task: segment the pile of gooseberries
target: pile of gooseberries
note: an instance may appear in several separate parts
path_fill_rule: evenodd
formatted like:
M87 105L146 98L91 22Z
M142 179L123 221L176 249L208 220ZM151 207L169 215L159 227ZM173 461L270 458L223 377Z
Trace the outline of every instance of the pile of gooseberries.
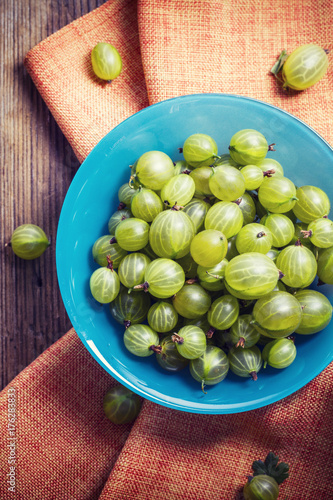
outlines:
M297 335L313 335L328 326L332 316L332 305L323 293L308 288L318 275L319 283L333 284L333 223L329 218L330 200L320 187L307 185L297 187L284 174L283 166L277 161L266 156L268 151L275 151L261 132L251 129L237 131L230 139L229 152L219 155L217 143L208 134L196 133L187 138L179 152L175 151L176 163L163 151L147 151L132 164L130 178L118 190L119 205L108 221L109 234L101 235L92 246L93 258L99 266L90 277L90 292L98 302L109 305L111 316L124 326L124 345L131 354L141 357L154 356L161 368L172 373L186 368L202 388L222 382L230 371L242 378L257 380L259 371L268 365L276 369L286 369L297 356Z

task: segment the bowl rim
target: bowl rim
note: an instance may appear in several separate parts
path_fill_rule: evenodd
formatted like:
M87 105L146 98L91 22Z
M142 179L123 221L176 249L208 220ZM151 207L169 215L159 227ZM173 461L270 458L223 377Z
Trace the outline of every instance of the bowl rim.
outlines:
M85 347L102 368L120 383L144 398L161 405L176 410L198 414L230 414L246 412L267 406L294 394L299 390L304 387L316 377L330 364L333 359L327 358L317 369L313 371L291 390L287 387L258 404L258 401L252 401L241 407L229 404L223 405L219 403L218 408L208 405L194 409L188 405L182 405L179 398L176 402L155 396L134 385L114 369L98 350L96 346L92 340L87 340L77 320L71 314L68 295L61 277L61 264L62 254L59 243L62 237L62 228L66 219L66 215L70 207L69 197L74 189L81 184L81 180L86 178L86 166L94 156L104 149L104 145L110 134L117 134L118 130L127 125L128 121L142 117L153 109L166 106L175 102L197 99L218 98L239 99L256 103L272 109L285 115L298 122L317 136L333 154L333 148L318 132L300 118L277 106L255 98L236 94L211 92L213 93L197 93L181 95L166 99L150 105L138 111L125 119L107 133L93 148L79 167L74 176L68 189L62 205L57 228L56 245L56 266L58 283L61 295L66 311L74 329Z

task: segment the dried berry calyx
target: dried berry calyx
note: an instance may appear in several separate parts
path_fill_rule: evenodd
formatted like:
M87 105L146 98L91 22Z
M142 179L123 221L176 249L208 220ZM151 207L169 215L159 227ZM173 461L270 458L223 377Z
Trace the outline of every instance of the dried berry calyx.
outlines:
M265 474L272 477L280 485L283 481L289 477L289 466L284 462L279 462L279 457L272 452L269 452L264 461L260 460L255 460L252 465L252 468L254 472L253 476Z

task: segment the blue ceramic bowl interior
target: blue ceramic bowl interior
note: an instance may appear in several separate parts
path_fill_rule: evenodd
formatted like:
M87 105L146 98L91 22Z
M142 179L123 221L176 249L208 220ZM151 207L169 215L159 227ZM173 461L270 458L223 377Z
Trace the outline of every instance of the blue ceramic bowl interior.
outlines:
M96 239L108 233L108 219L118 206L117 190L128 179L130 172L129 166L143 153L150 150L164 151L175 161L183 158L178 149L189 135L200 132L211 135L218 144L220 154L227 153L230 139L239 129L252 128L263 132L269 144L276 143L276 151L267 154L282 164L286 174L297 186L312 184L325 190L333 201L333 183L332 178L333 152L330 146L313 130L300 120L284 111L262 102L239 96L218 94L203 94L177 97L146 108L127 119L106 135L84 161L74 178L64 202L59 222L56 250L58 279L63 300L73 326L89 352L108 373L122 384L153 402L186 412L219 414L243 412L270 404L292 394L317 376L333 359L332 335L333 323L320 333L307 336L297 335L296 344L298 353L293 365L283 370L269 368L260 370L257 381L237 377L231 373L219 384L207 387L207 394L203 393L199 384L190 375L188 368L176 374L171 374L160 368L154 356L138 358L128 352L123 345L123 327L112 319L107 305L102 306L92 298L89 288L89 276L98 267L92 258L91 249ZM332 287L325 285L319 288L332 301ZM316 282L311 287L317 289Z

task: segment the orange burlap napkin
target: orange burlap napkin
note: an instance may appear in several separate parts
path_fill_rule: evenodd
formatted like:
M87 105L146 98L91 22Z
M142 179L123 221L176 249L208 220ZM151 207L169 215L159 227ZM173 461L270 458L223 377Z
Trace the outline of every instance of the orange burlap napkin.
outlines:
M263 458L271 449L290 465L291 476L281 487L280 500L329 500L333 498L333 489L331 477L333 432L333 363L300 391L273 405L238 415L194 415L171 410L146 400L134 425L113 426L103 415L102 402L105 391L117 382L110 378L83 347L75 332L71 330L12 381L0 396L0 498L26 500L229 500L237 498L254 459ZM113 0L59 31L30 51L24 63L39 90L80 160L84 158L96 143L115 125L144 106L177 95L202 92L224 92L250 96L276 105L300 117L333 145L332 101L332 64L325 78L314 87L300 93L283 93L268 72L280 51L285 47L289 52L299 45L312 42L331 50L333 30L333 3L327 0L171 0ZM109 86L99 82L92 74L89 59L90 49L102 39L118 47L124 62L123 73ZM14 460L15 493L8 491L10 476L10 459Z

